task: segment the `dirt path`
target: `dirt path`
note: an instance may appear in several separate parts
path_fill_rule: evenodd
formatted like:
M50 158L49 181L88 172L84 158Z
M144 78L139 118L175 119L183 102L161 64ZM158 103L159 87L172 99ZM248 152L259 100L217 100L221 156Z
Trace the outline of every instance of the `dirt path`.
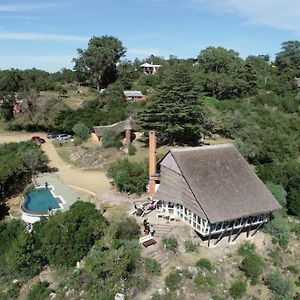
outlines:
M111 187L109 181L104 172L98 171L88 171L76 168L67 163L60 158L56 151L54 146L50 141L46 139L46 135L47 134L43 133L4 132L6 133L0 133L0 143L17 142L24 141L29 139L35 135L45 138L46 142L42 147L42 148L47 154L50 161L48 166L59 169L58 170L57 174L61 177L63 181L73 186L73 187L77 187L88 192L89 191L93 193L100 193L111 191Z

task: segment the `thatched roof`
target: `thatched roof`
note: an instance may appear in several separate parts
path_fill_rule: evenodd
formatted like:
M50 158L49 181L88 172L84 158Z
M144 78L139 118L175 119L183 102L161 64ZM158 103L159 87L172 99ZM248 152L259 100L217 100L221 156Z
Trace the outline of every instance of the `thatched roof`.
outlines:
M189 208L196 213L195 208L195 203L198 203L198 210L203 211L207 219L212 223L236 219L242 217L264 213L267 213L280 208L280 206L269 190L265 186L235 147L230 144L222 144L224 145L206 146L193 148L175 149L170 151L161 161L160 165L183 177L193 195L196 202L187 197L184 197L185 207ZM179 193L177 190L181 188L178 184L178 180L172 185L172 177L165 176L166 172L161 174L161 184L154 198L162 196L167 185L169 192Z
M134 130L136 126L135 122L130 118L126 119L126 120L115 123L111 125L101 126L94 126L94 131L97 136L100 137L102 136L104 131L108 129L112 129L120 133L121 133L127 130Z

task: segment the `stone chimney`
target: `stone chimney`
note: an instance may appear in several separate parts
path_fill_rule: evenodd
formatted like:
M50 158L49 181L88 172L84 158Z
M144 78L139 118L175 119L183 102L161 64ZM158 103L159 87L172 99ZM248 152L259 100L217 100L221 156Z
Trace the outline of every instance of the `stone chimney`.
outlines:
M157 175L156 174L156 132L154 131L150 131L149 138L149 193L151 196L154 195L155 191L155 179Z

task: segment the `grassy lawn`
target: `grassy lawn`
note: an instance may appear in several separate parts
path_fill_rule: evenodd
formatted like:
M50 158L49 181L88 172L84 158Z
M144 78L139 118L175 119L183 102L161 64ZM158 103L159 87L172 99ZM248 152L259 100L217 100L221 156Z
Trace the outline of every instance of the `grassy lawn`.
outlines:
M83 102L85 101L89 101L94 100L97 96L98 95L97 91L91 89L87 87L83 87L81 86L77 88L73 87L73 88L66 86L67 94L65 95L60 95L59 92L53 91L44 91L40 92L40 95L43 96L52 97L56 98L61 97L62 101L72 109L78 109Z

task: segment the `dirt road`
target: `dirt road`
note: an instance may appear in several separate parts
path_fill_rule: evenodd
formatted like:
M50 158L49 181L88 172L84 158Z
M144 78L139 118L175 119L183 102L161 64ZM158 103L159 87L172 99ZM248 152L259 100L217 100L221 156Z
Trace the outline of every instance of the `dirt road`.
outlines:
M77 187L88 192L97 193L101 193L110 191L111 187L109 181L104 172L98 171L88 171L77 168L74 167L62 160L57 153L51 141L47 140L45 133L4 132L4 133L0 132L0 143L17 142L24 141L29 139L35 135L45 138L46 143L42 145L42 148L48 156L50 161L48 166L59 169L58 170L57 174L61 177L63 181L75 187Z

